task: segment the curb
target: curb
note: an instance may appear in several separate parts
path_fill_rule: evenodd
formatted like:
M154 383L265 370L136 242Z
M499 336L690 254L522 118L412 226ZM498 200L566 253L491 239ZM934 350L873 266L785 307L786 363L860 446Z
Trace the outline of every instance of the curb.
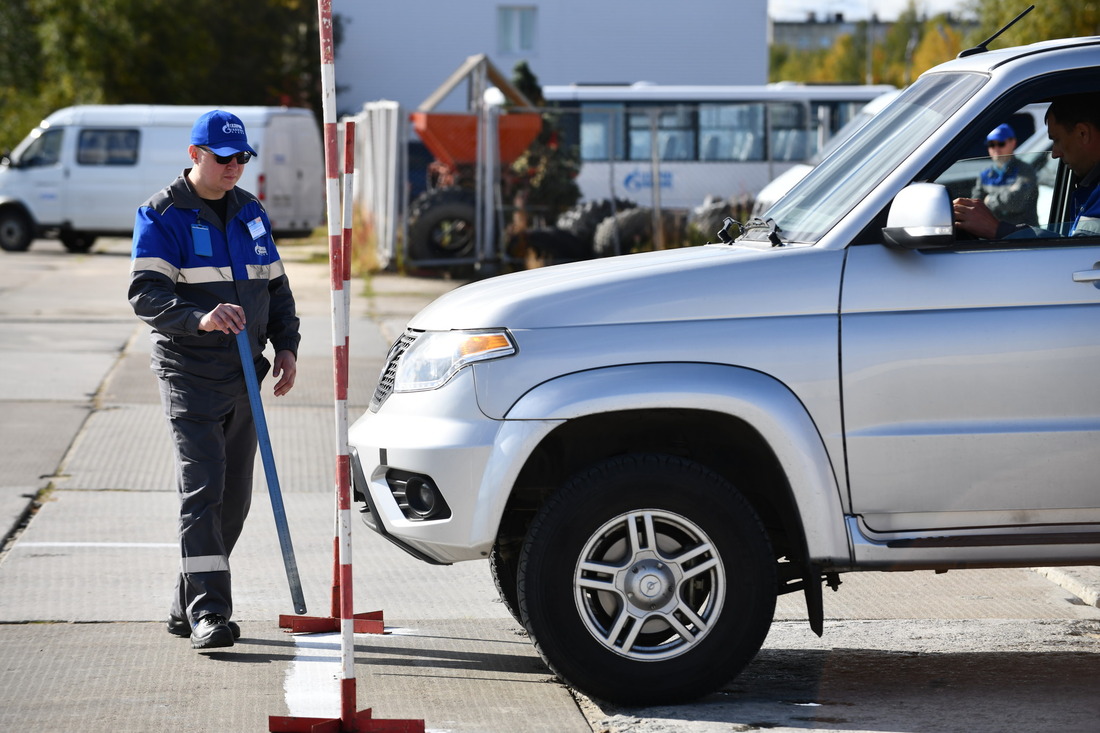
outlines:
M1034 568L1034 571L1072 593L1087 605L1100 608L1100 567L1090 566L1080 567L1046 567Z

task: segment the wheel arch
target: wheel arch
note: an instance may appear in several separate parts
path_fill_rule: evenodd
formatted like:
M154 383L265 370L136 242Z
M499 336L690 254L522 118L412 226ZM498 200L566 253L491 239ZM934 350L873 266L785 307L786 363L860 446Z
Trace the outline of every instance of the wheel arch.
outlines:
M21 199L8 196L0 196L0 212L9 211L14 211L19 213L25 217L36 230L40 226L27 204Z
M508 411L507 420L561 420L534 446L518 475L500 523L500 538L521 537L527 520L567 476L602 459L625 453L661 452L697 461L726 477L746 495L766 524L777 551L792 560L847 563L850 554L839 491L823 441L801 402L786 386L771 377L749 369L712 364L683 363L632 365L596 369L558 377L530 390Z

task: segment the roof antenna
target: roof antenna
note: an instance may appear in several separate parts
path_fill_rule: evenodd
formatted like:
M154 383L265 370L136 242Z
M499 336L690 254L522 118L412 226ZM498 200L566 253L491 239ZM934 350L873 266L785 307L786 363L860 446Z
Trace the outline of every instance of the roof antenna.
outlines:
M1014 19L990 37L977 46L964 50L958 54L957 58L961 58L988 51L988 45L1035 8L1035 5L1030 5L1026 10L1021 13Z

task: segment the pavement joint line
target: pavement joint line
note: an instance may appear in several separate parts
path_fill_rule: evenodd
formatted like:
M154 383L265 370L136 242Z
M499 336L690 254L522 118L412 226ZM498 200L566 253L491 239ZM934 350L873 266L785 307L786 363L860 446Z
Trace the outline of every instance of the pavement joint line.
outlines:
M31 542L19 542L11 549L57 547L84 548L163 548L178 549L178 543L134 542L104 542L82 541L33 541Z
M19 539L39 510L50 497L55 489L51 476L51 482L45 487L40 489L32 495L27 495L28 503L10 529L0 540L0 563L2 563L7 554L17 545Z

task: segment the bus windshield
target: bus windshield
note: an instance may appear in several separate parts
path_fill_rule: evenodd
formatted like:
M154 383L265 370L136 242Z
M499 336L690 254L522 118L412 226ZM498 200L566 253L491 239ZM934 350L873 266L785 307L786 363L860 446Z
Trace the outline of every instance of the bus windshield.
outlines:
M815 243L874 189L890 173L968 100L985 82L985 76L957 73L932 75L920 78L883 111L874 117L852 138L815 168L765 214L777 224L775 229L782 241ZM745 236L748 240L767 240L771 228L749 228Z

